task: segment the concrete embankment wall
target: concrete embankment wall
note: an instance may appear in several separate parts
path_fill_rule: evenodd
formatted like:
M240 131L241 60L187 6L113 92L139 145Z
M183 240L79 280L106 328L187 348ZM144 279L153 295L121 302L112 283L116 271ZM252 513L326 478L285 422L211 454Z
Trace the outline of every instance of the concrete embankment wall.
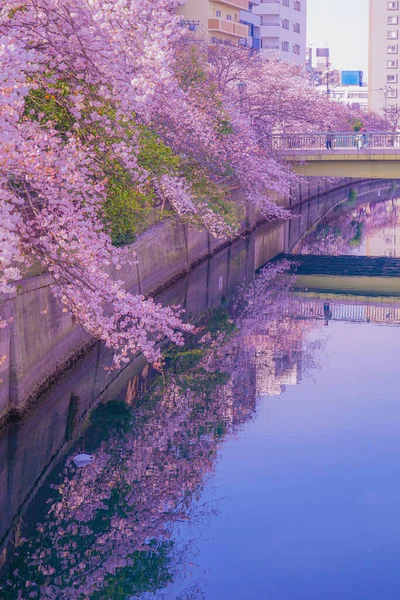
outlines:
M26 509L32 510L29 520L33 522L40 518L41 504L36 498L44 480L76 442L86 425L88 413L99 400L105 402L118 398L132 404L140 394L144 374L150 373L143 356L138 356L121 372L107 372L104 367L110 364L113 354L98 343L75 363L40 399L33 407L28 417L0 431L0 549L3 541L20 536L19 521ZM284 223L260 224L251 235L243 236L232 244L209 257L188 272L172 286L165 289L157 295L157 300L165 304L180 304L190 316L221 305L223 298L231 295L238 284L253 281L255 271L280 252L290 250L306 231L340 202L348 198L349 188L343 188L301 203L297 208L297 218ZM39 341L47 340L46 354L51 357L51 348L56 353L61 345L52 345L50 335L60 331L58 344L65 339L70 340L78 328L71 328L64 313L60 311L53 314L61 320L54 322L47 337L42 335L35 321L27 323L31 335L41 336ZM357 186L358 195L364 197L366 201L376 199L377 184L362 183ZM22 307L31 304L32 311L37 303L35 291L38 287L21 293L29 298L15 306ZM390 184L386 184L386 189L381 192L381 200L391 195ZM39 294L40 299L51 291L47 284ZM0 566L7 555L0 552ZM35 349L40 348L40 343L33 339ZM26 382L26 372L21 371L21 376ZM48 365L53 369L55 362L50 360ZM29 332L25 339L29 340Z
M0 358L5 357L0 367L0 418L9 411L24 409L31 399L46 388L47 384L77 358L90 345L90 339L74 321L54 297L52 291L53 282L47 273L18 282L13 293L0 304L1 318L12 318L12 324L0 331ZM124 280L129 291L146 295L153 294L186 274L195 265L215 254L227 244L215 239L205 230L199 230L169 219L156 225L146 232L133 244L126 249L128 253L137 252L138 265L126 265L115 276ZM291 208L296 216L292 221L279 223L267 228L256 240L255 263L260 264L261 257L264 262L277 254L291 247L292 241L296 238L334 203L338 202L336 194L346 197L346 181L342 181L340 189L328 193L329 185L311 179L294 190L290 202L281 202ZM253 231L263 218L240 197L240 192L235 192L235 199L240 207L241 236ZM224 273L218 284L224 286ZM373 185L383 185L377 181ZM307 215L303 210L307 205Z

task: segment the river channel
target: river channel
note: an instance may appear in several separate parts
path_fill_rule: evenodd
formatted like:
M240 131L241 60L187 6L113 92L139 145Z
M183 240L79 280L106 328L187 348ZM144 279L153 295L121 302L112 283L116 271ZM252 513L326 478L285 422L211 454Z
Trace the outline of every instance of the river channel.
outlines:
M250 237L195 268L191 276L197 283L219 269L216 288L179 282L159 297L167 304L182 299L197 330L182 348L165 347L163 373L153 370L140 358L110 381L96 349L87 355L48 392L25 419L0 431L0 594L1 600L200 600L368 600L400 598L400 509L400 199L396 185L364 195L355 191L306 230L299 232L302 215L293 220L294 232L288 234L288 252L256 270ZM82 452L94 457L91 463L78 469L72 459ZM224 285L231 272L229 289Z

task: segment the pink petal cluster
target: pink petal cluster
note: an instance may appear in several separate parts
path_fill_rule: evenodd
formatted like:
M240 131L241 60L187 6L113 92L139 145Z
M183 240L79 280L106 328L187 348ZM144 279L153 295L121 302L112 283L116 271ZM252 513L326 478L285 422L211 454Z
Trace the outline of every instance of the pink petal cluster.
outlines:
M121 281L113 281L105 272L110 263L119 266L122 254L113 247L104 228L104 205L107 194L107 180L100 159L105 155L126 173L139 192L152 185L181 216L192 215L215 236L229 238L235 232L208 202L207 194L197 197L184 173L150 174L140 163L140 134L144 126L151 129L181 158L183 167L194 167L216 186L228 181L244 190L248 200L258 206L266 218L286 218L289 214L275 203L276 194L288 194L295 179L268 141L272 132L337 125L347 117L343 110L319 97L297 67L253 57L247 51L231 46L215 46L211 50L184 38L174 11L181 0L29 0L3 0L0 13L0 293L9 292L12 285L36 260L53 276L58 299L92 335L116 351L115 365L120 365L139 349L153 362L159 358L156 342L165 337L182 344L181 332L190 328L182 324L180 312L126 292ZM51 100L69 121L64 131L41 110L29 109L37 93ZM200 77L188 79L184 64L195 45ZM248 86L245 99L237 90L241 79Z

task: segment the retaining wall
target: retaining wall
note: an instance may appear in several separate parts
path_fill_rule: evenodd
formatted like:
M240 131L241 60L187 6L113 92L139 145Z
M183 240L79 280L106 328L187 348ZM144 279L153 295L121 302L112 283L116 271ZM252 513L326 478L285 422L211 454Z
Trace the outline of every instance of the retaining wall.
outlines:
M49 275L43 274L17 282L14 293L1 302L0 309L2 318L13 318L12 324L0 331L0 357L6 357L0 367L0 419L7 411L24 409L32 398L36 396L87 348L91 342L89 337L62 308L52 293L52 280ZM227 243L214 239L204 230L198 230L172 219L155 225L126 250L137 253L138 264L125 266L114 275L124 280L129 291L146 295L153 294L188 273L193 266L217 253ZM270 226L255 238L254 262L259 265L288 248L306 229L342 195L346 197L349 180L342 181L340 187L328 193L329 183L310 180L292 192L290 203L282 199L280 203L292 208L296 217L291 221ZM234 192L234 199L241 208L240 219L241 224L239 236L253 231L262 218L241 196L241 192ZM226 262L223 254L219 253L214 262L206 267L219 272L219 265ZM227 273L221 268L218 285L227 286ZM195 300L200 308L203 288L200 284ZM382 185L382 181L363 184L368 187ZM236 260L247 261L244 255ZM310 208L310 197L312 202L316 207Z

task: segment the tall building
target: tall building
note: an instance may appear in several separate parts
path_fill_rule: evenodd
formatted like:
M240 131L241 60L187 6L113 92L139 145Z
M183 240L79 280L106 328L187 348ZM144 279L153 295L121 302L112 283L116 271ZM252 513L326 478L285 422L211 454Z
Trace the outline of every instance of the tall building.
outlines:
M278 56L282 60L289 62L293 61L302 64L306 64L306 24L307 0L271 0L263 1L261 0L257 6L253 6L253 14L260 16L260 42L261 52Z
M259 14L257 14L257 8L262 0L250 0L248 10L241 10L240 14L241 22L248 25L249 34L248 41L247 45L256 50L260 50L261 44L261 18Z
M241 22L241 15L242 11L248 11L249 7L249 0L187 0L186 4L178 8L178 14L181 14L184 19L188 21L198 22L204 31L208 31L211 37L225 41L247 44L249 36L249 25Z
M382 0L370 0L369 26L370 30L369 53L369 110L382 114L386 110L398 110L400 86L399 81L399 19L400 15L399 0L394 1Z

